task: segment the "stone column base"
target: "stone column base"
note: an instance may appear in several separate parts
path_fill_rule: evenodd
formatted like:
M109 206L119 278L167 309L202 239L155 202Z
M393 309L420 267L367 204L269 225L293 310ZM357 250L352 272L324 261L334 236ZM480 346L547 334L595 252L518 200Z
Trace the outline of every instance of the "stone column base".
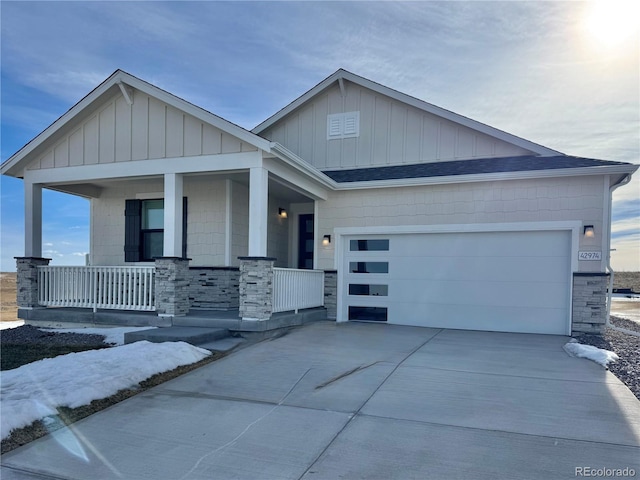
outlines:
M327 311L327 319L332 320L337 320L337 276L338 278L337 270L325 270L324 275L324 305Z
M47 258L31 257L15 257L17 268L17 304L20 309L31 309L39 307L38 296L38 266L47 266L51 260Z
M607 291L609 280L609 274L596 272L592 273L581 273L573 273L572 323L572 335L577 334L588 333L601 335L604 331L606 322L607 308Z
M244 320L264 321L271 318L273 307L273 268L276 258L266 257L238 257L240 261L240 276L239 287L240 295L239 316Z
M166 317L183 316L187 314L190 308L189 293L189 265L190 259L175 257L161 257L155 259L155 291L156 311L160 317Z

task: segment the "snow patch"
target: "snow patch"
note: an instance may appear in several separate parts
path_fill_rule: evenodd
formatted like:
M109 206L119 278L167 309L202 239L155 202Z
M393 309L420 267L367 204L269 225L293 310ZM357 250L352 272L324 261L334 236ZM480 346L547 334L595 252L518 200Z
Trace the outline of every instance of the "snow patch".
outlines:
M152 343L147 341L142 341L112 348L73 353L31 363L12 370L3 371L0 389L0 402L2 406L2 414L0 418L0 434L2 439L6 438L12 430L30 425L33 421L58 414L55 407L62 406L73 408L88 404L92 401L108 397L122 389L131 388L153 375L197 362L212 354L208 351L183 342Z
M0 324L0 330L16 328L24 325L24 320L18 320L16 321L1 321Z
M612 299L615 301L619 301L623 302L627 301L632 302L640 302L640 295L636 294L621 294L617 293L619 294L612 294Z
M582 358L586 358L595 362L605 367L607 366L609 362L613 362L619 360L618 355L614 352L598 348L593 346L581 344L574 340L564 345L564 350L571 356Z

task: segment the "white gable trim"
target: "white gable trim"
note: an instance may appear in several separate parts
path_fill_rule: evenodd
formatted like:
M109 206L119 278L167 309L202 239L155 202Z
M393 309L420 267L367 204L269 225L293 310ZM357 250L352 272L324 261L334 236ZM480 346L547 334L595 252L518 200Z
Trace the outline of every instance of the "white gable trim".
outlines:
M20 150L7 160L0 168L0 173L16 176L20 173L20 163L30 154L67 125L79 114L100 98L110 89L115 86L119 87L121 93L130 93L129 88L136 89L184 112L233 136L260 149L268 151L270 142L230 122L169 93L149 83L139 79L123 71L118 70L92 91Z
M423 101L416 98L354 74L342 69L340 69L272 116L251 130L254 134L259 134L320 93L335 83L346 80L424 111L472 129L511 144L543 156L562 155L562 153L516 136L442 108Z

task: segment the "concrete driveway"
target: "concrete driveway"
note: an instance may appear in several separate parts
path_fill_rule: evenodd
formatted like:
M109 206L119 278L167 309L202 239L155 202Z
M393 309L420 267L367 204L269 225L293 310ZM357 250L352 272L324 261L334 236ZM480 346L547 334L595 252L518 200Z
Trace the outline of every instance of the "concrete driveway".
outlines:
M337 324L324 321L298 329L280 338L259 343L139 395L2 457L2 479L90 479L111 478L138 479L409 479L414 478L535 479L576 478L576 469L633 469L640 477L640 402L612 374L591 361L569 357L562 349L567 337L431 329L371 324Z

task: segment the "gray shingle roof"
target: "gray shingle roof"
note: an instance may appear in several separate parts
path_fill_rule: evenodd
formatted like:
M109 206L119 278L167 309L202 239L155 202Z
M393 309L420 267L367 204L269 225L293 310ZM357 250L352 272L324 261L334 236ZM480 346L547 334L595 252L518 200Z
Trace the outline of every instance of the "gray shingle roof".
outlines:
M402 165L343 170L326 170L322 172L338 183L384 180L482 174L559 169L594 167L622 165L630 165L627 163L592 159L561 155L545 157L531 155L527 156L491 158Z

